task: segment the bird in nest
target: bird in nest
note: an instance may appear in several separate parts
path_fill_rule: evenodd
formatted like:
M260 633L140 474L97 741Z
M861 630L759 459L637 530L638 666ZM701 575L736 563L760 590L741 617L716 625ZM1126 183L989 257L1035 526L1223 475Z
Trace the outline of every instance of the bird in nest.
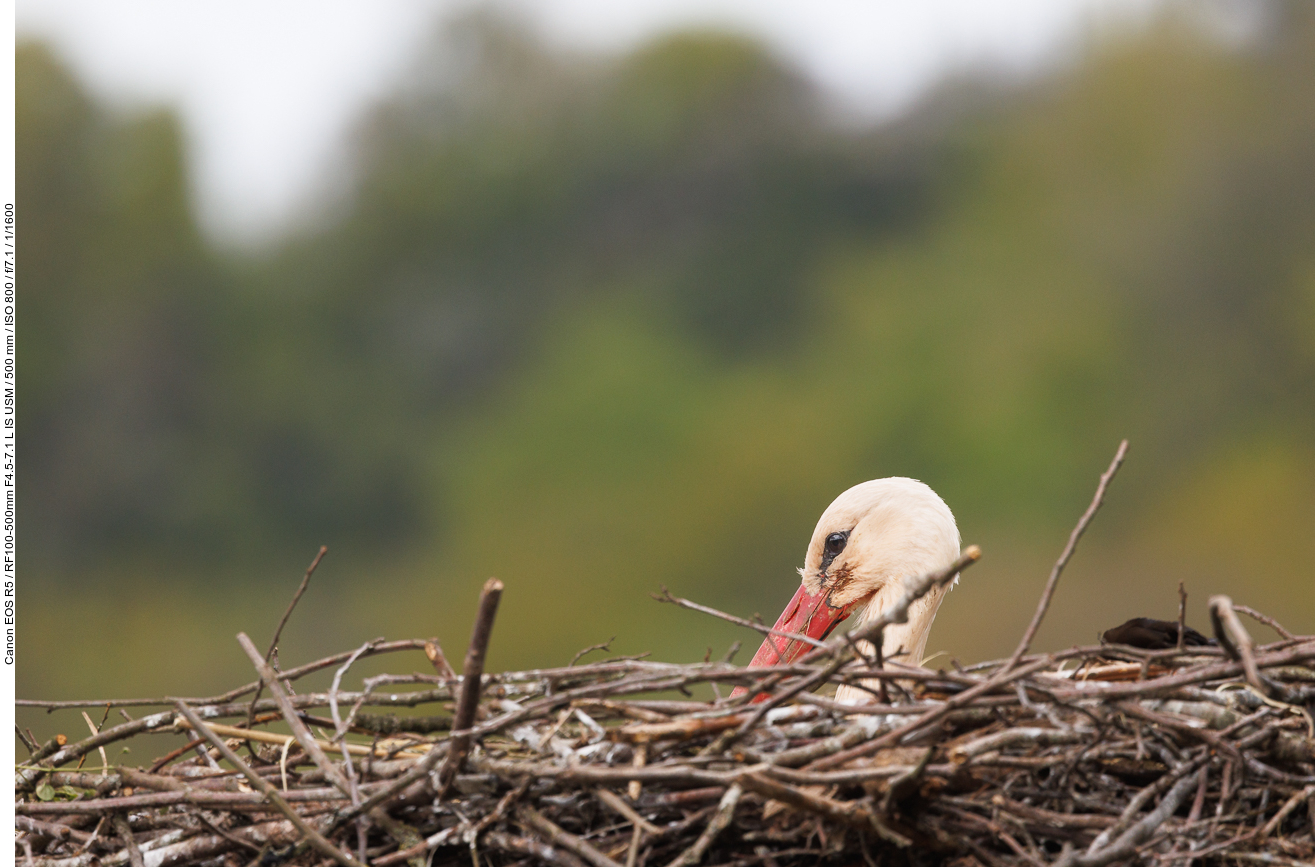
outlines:
M776 622L775 631L801 634L818 641L825 638L846 618L856 613L858 628L877 618L904 593L906 580L947 568L959 558L961 539L950 508L928 485L914 479L894 477L864 482L841 493L823 513L811 537L801 572L801 585ZM909 606L907 622L884 628L880 658L919 665L937 609L954 581L934 588ZM791 663L811 647L801 640L769 635L753 658L749 667L771 666ZM836 692L837 701L854 704L870 701L873 693L857 686L841 685ZM871 657L875 648L862 641L859 648Z

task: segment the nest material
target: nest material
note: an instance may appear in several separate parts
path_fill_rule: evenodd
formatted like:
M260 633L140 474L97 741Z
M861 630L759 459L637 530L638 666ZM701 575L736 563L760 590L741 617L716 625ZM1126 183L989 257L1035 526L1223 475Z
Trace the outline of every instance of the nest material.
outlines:
M378 642L278 673L244 635L238 637L261 680L207 699L18 703L32 707L118 707L127 720L72 745L58 739L38 748L16 773L19 863L49 867L297 864L386 865L547 863L583 867L719 864L954 865L1312 864L1315 850L1315 636L1294 637L1273 620L1214 596L1209 609L1219 645L1146 650L1108 644L1040 655L1026 653L1062 570L1123 455L1122 447L1050 577L1035 616L1012 657L946 673L865 658L859 644L905 616L909 603L971 563L975 549L947 570L918 579L884 616L784 667L745 669L722 662L675 666L632 657L557 669L483 675L483 660L502 584L487 583L461 678L450 669L435 641ZM363 656L424 649L436 674L368 677L359 693L340 689L346 670ZM108 767L105 746L183 730L192 740L145 768ZM863 683L874 703L842 706L813 692L840 683ZM291 684L307 674L337 667L329 692L292 695ZM1283 640L1255 647L1238 611L1271 625ZM708 702L666 698L705 683L720 695L736 684L749 691ZM373 710L437 706L446 712L417 718ZM173 708L133 720L123 708L154 704ZM80 769L98 750L104 769ZM663 601L710 610L667 594Z
M1254 648L1228 631L1232 605L1219 604L1225 646L1148 651L1107 645L986 663L951 672L873 665L857 655L822 678L831 683L877 679L886 684L887 702L851 708L799 689L790 703L778 698L834 667L831 656L785 668L745 670L726 663L671 665L636 659L485 676L469 739L434 733L453 718L365 714L364 709L459 702L463 680L447 673L373 678L364 691L290 695L284 683L373 654L425 648L441 662L433 641L379 642L287 672L262 671L271 696L252 701L257 684L110 727L77 744L44 747L17 772L19 855L41 865L354 863L397 864L540 861L564 865L767 864L813 863L1098 865L1124 862L1309 864L1315 857L1315 665L1315 637L1295 637ZM72 770L74 763L111 743L182 729L196 736L190 745L144 769ZM759 704L644 698L702 683L748 685L775 698ZM417 692L385 692L400 681L429 681ZM301 739L268 731L269 722L284 722ZM352 732L351 737L316 737L309 728Z

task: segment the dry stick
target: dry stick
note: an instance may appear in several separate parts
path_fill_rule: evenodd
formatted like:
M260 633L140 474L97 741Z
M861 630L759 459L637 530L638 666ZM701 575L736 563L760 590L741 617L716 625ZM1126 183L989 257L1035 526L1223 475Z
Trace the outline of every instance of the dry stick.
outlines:
M295 736L283 735L278 733L212 723L210 728L222 736L240 738L280 746L284 746L297 740ZM350 743L345 745L345 749L352 754L374 758L385 758L391 754L381 747ZM326 752L342 752L344 748L333 742L316 739L316 743ZM421 754L416 752L391 753L394 757L407 758L420 758ZM196 740L192 745L199 744L203 740ZM185 727L181 722L179 725Z
M256 789L300 831L309 845L344 867L360 867L360 863L350 855L341 851L305 821L280 795L277 789L247 765L217 734L213 733L193 710L180 701L176 705L177 710L191 725L194 731L203 734L219 753L244 775Z
M60 815L67 814L106 815L125 810L148 809L178 805L190 805L214 809L263 812L269 810L258 793L220 790L185 786L181 788L132 795L60 802L20 802L15 805L16 811L28 815ZM293 789L283 794L287 802L318 802L345 801L346 797L331 787L308 789Z
M896 746L906 737L941 719L954 710L999 687L1053 665L1053 659L1043 657L1026 664L1022 667L1008 672L1002 670L987 680L952 697L942 704L919 716L909 723L870 741L818 760L806 766L807 770L822 770L843 765L852 759L862 757L891 746Z
M808 644L816 648L825 649L827 645L823 642L800 633L781 631L753 621L738 617L680 597L673 596L664 585L661 594L649 594L652 598L659 602L674 604L680 607L707 614L743 627L749 628L769 636L781 637Z
M66 825L55 822L46 822L18 814L15 818L15 825L17 830L49 837L62 841L70 840L81 843L89 839L91 835L74 829Z
M716 811L707 826L695 842L668 865L668 867L691 867L701 862L707 850L719 835L732 821L736 807L743 793L743 787L737 783L728 788L720 801Z
M25 791L31 788L35 781L51 769L71 760L79 758L92 750L107 744L130 737L145 731L172 731L167 726L171 722L172 714L163 712L116 726L101 729L98 734L75 744L64 746L42 759L39 766L19 768L15 776L15 787L17 791ZM58 737L52 741L58 745Z
M1263 695L1272 696L1273 691L1268 683L1262 680L1255 657L1253 640L1237 616L1231 598L1225 595L1216 595L1211 597L1208 604L1214 633L1220 644L1232 659L1242 661L1246 680Z
M1071 533L1067 543L1051 572L1035 613L1016 650L1004 667L1006 671L1013 668L1029 648L1049 606L1061 574L1076 548L1077 544L1101 505L1107 488L1123 462L1128 448L1128 442L1125 438L1120 444L1110 465L1100 479L1093 500Z
M258 650L245 633L238 633L237 640L257 670L281 711L285 721L300 745L330 783L350 798L354 809L361 807L359 794L354 785L329 759L298 714L277 678L277 673L259 654ZM381 809L371 807L368 812L370 818L403 846L411 846L416 835Z
M237 639L241 647L251 660L281 711L295 738L328 781L346 795L351 796L351 785L345 776L329 759L315 738L300 718L296 709L290 702L277 678L277 673L261 656L258 650L245 633L239 633Z
M1277 622L1275 618L1263 614L1248 606L1244 605L1233 604L1235 611L1243 613L1260 622L1268 626L1281 636L1285 640L1294 640L1296 637L1290 632Z
M353 806L360 804L360 796L356 773L346 741L348 726L343 723L339 713L337 697L342 677L359 656L381 639L377 639L365 643L337 670L331 684L329 695L330 708L335 728L335 740L343 757L347 780L350 787L350 799ZM357 823L358 841L358 859L364 861L366 844L366 828L358 817Z
M573 666L582 658L586 655L596 650L608 651L612 642L615 641L617 636L613 635L607 642L591 645L577 652L568 664L568 668Z
M445 657L437 638L432 638L424 642L424 652L431 663L437 675L449 681L455 681L457 676Z
M595 867L622 867L618 863L605 855L583 839L566 831L528 805L522 805L516 812L517 818L522 824L540 834L550 843L571 851Z
M650 822L636 811L619 796L606 788L598 788L593 791L597 799L605 805L629 821L637 828L650 835L660 833L661 829Z
M16 706L35 707L49 711L93 707L173 706L176 700L181 700L196 708L229 703L261 686L262 682L257 680L219 695L206 697L169 697L93 700L50 701L26 699L15 700ZM339 664L350 656L353 651L346 651L290 669L278 672L279 681L288 682L323 669ZM381 644L365 656L369 656L414 649L423 649L427 642L417 639L403 639Z
M1187 594L1185 590L1184 580L1180 580L1178 585L1179 597L1178 631L1176 645L1176 650L1180 653L1184 650L1185 634L1185 621Z
M123 841L127 850L131 867L146 867L141 851L136 842L126 817L123 813L116 813L111 821L115 830Z
M317 554L307 569L299 586L276 628L268 648L263 658L267 663L271 658L277 647L281 633L299 600L304 593L313 574L327 551L327 546L321 546Z
M282 630L288 621L299 600L305 591L312 576L323 557L327 552L327 546L322 546L306 571L298 588L278 624L275 630L268 649L263 658L264 663L268 663L275 653ZM247 727L251 727L255 711L255 703L260 698L263 684L258 684L248 712Z
M504 586L498 578L491 578L483 585L476 620L463 666L463 679L453 722L453 737L444 763L439 773L438 798L441 800L460 770L472 741L472 730L479 699L485 658L495 615Z
M1093 853L1071 853L1057 863L1057 867L1101 867L1114 861L1129 858L1136 852L1137 846L1152 836L1160 826L1170 818L1199 783L1198 776L1207 772L1204 767L1194 773L1183 777L1165 795L1158 806L1120 836L1118 840L1106 847Z
M1265 825L1261 830L1259 836L1266 837L1273 833L1282 823L1302 802L1315 796L1315 785L1308 785L1304 789L1294 793L1275 815Z
M28 751L30 757L34 756L40 749L40 745L35 741L36 740L15 723L16 734L25 747Z
M87 713L84 710L81 714L93 737L99 734L99 729L92 721ZM102 764L107 770L109 766L107 755L103 746L99 746L98 750L102 759ZM81 760L78 766L81 767ZM85 760L85 756L82 758Z
M501 832L489 832L485 838L485 844L490 848L523 856L564 867L584 867L584 862L569 852L559 850L535 840Z
M166 765L198 746L204 742L204 738L196 738L179 748L154 761L152 765L148 768L147 773L154 774Z

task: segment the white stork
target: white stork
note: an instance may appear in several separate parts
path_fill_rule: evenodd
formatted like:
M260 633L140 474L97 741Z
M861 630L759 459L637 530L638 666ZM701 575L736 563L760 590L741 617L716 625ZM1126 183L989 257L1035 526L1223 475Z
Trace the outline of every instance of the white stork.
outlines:
M904 593L902 581L949 567L960 555L960 536L950 509L930 487L913 479L895 477L864 482L845 491L824 511L812 535L801 572L802 584L775 624L776 631L799 633L820 641L853 612L860 609L859 625L877 618L890 602ZM949 585L941 585L910 605L907 622L885 627L881 657L920 665L933 619ZM750 667L788 664L810 648L805 642L769 635L750 663ZM872 701L870 693L856 687L840 685L836 700L850 704Z

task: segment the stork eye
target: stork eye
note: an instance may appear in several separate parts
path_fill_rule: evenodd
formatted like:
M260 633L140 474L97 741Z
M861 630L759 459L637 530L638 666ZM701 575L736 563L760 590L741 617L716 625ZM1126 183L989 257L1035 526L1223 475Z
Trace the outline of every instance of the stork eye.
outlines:
M834 560L844 549L850 534L850 531L837 531L827 536L824 542L821 566L823 570L827 569Z

